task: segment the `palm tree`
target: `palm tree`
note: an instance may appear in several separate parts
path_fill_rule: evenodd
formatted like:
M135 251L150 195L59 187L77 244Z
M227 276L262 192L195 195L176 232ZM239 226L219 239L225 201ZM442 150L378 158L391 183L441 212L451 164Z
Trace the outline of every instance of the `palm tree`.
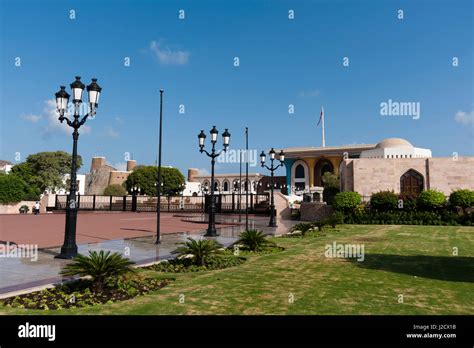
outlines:
M253 251L259 251L263 249L268 246L274 246L275 244L269 241L265 236L262 231L254 230L248 230L241 233L237 242L237 244L241 244L247 249Z
M106 280L111 277L118 276L130 272L134 272L135 270L129 266L135 263L124 257L118 252L111 254L110 251L104 252L102 249L100 252L94 251L89 251L89 255L85 256L80 254L75 257L72 263L66 265L60 274L67 276L73 276L77 275L82 276L90 276L92 279L94 291L102 291Z
M186 242L178 243L183 245L179 247L172 253L176 253L180 256L193 255L194 261L195 264L201 266L205 265L206 258L218 252L223 246L219 243L214 240L208 240L204 239L198 240L192 238L188 238Z

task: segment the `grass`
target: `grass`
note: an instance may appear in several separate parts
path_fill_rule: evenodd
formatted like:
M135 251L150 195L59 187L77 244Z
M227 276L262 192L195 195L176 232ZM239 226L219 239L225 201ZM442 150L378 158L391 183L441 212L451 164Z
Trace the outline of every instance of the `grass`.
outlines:
M174 274L176 281L164 288L144 296L117 303L70 310L45 311L0 307L0 314L136 314L140 315L181 314L400 314L472 314L474 310L474 227L367 225L344 225L335 230L329 230L324 236L303 238L274 238L276 242L286 249L282 252L259 255L250 255L244 264L227 269L206 272ZM363 244L365 248L365 262L324 257L324 246L334 241L338 243ZM145 270L147 276L166 277L170 275ZM459 256L453 256L453 247L458 247ZM403 295L403 303L399 303L399 295Z

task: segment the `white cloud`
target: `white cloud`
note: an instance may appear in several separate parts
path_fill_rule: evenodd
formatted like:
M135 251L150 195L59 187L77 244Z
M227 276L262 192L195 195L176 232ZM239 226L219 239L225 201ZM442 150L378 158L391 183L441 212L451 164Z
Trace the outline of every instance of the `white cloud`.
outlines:
M458 111L455 115L454 120L455 118L455 121L464 125L470 125L468 124L474 125L474 110L471 110L471 112Z
M149 50L153 53L161 64L172 65L186 65L189 59L190 53L191 52L178 50L172 51L168 46L164 47L163 46L161 41L157 42L158 41L151 41L149 46Z
M32 123L37 123L42 117L41 115L29 114L25 115L21 115L20 118L24 120L28 121Z
M106 128L105 126L104 136L112 138L118 138L120 134L119 133L118 131L117 131L113 128L109 126L107 126Z
M305 91L301 91L299 94L299 97L304 98L314 98L319 96L320 95L320 91L318 90L309 90Z
M60 132L70 135L73 131L73 129L67 125L66 120L62 123L58 120L59 116L56 109L56 103L54 99L50 99L45 101L45 106L42 113L42 117L46 119L47 123L44 129L45 136L51 133ZM79 130L79 134L87 134L91 132L91 127L87 125L83 125ZM69 119L71 120L71 116Z

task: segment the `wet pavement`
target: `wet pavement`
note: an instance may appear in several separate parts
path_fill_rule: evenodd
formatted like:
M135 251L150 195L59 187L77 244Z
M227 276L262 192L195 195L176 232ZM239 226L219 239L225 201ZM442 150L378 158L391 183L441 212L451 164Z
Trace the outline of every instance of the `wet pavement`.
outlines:
M108 250L120 253L141 265L173 257L172 251L176 249L178 243L185 241L189 237L202 239L207 227L205 222L207 217L201 214L176 215L183 220L193 221L197 228L191 231L170 233L161 235L161 244L155 244L155 235L149 235L77 244L79 253L87 254L89 250ZM60 247L38 249L37 259L29 257L0 257L0 297L4 297L8 293L60 282L64 280L60 275L60 271L70 261L53 258L60 252ZM242 215L240 223L238 215L217 215L216 220L216 227L219 234L215 239L225 246L229 246L236 241L240 233L245 230L245 216ZM287 232L287 230L298 221L284 220L278 221L278 227L274 228L267 227L269 217L259 216L249 216L249 229L263 230L266 235L280 235Z

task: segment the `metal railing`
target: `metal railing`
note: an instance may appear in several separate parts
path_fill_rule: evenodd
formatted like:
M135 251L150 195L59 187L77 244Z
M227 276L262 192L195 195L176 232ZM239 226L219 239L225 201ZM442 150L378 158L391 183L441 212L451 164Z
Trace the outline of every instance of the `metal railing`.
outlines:
M157 197L141 195L111 196L105 195L77 195L76 202L78 210L87 211L127 211L156 212L157 208ZM217 213L244 213L247 206L249 213L254 214L269 214L269 197L268 193L261 194L249 193L247 203L245 194L215 194ZM203 196L165 196L161 197L160 205L161 211L168 212L207 212L210 205L210 195ZM56 195L54 210L65 210L69 200L67 195Z

